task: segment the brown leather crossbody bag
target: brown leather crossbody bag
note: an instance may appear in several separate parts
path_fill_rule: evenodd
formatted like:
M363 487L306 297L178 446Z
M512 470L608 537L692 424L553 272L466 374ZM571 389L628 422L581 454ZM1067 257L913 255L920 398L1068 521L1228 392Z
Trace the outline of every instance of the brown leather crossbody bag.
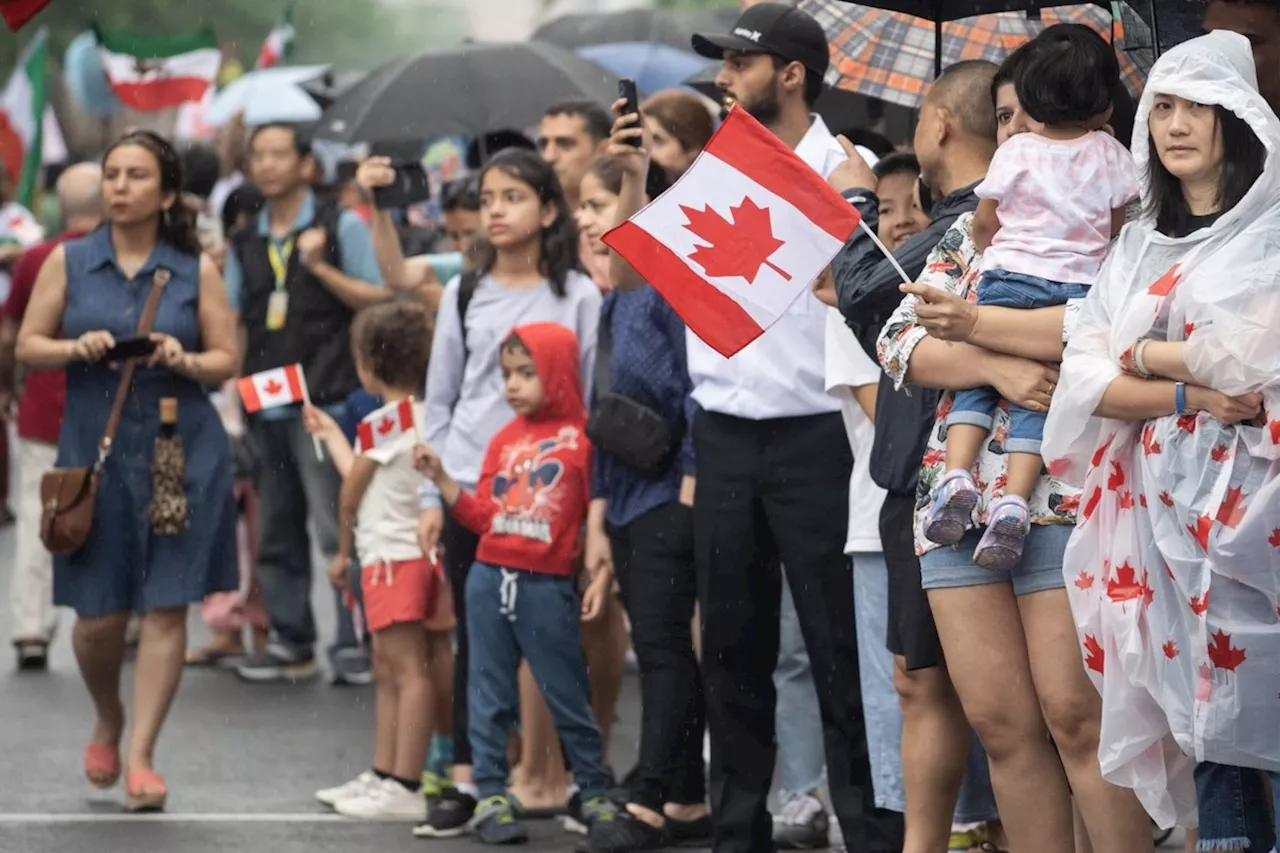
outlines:
M97 459L92 466L52 469L43 475L40 492L42 509L40 535L43 543L52 554L65 556L73 554L82 548L89 537L93 522L96 494L100 472L110 452L139 359L131 358L124 364L108 421L99 443ZM147 337L151 332L161 297L170 276L169 270L161 268L155 271L150 292L137 327L138 337Z

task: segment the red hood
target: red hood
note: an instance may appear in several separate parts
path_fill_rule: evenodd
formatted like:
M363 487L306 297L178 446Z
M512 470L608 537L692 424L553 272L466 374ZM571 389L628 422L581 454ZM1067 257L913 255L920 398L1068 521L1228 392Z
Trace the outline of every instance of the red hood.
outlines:
M573 331L557 323L534 323L516 327L511 333L519 338L529 351L543 386L544 402L541 408L528 419L539 421L565 421L582 424L586 419L581 380L578 341Z

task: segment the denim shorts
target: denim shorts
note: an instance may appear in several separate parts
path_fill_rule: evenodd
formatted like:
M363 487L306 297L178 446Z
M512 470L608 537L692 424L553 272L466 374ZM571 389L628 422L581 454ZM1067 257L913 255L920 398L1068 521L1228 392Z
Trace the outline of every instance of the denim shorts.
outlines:
M1066 545L1074 529L1073 525L1032 525L1028 533L1021 561L1011 571L995 571L974 565L973 555L984 529L969 530L957 545L936 548L920 558L923 589L927 590L978 586L999 583L1011 583L1016 597L1048 590L1065 588L1063 557Z

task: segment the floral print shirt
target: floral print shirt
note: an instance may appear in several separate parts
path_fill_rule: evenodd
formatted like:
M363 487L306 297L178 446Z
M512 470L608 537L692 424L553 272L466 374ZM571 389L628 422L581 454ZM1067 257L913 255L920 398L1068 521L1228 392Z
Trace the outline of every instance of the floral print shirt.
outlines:
M940 288L976 303L982 259L971 238L973 214L964 214L956 220L929 257L918 282ZM907 295L888 321L877 342L877 354L882 367L898 388L904 386L912 351L927 335L926 329L918 325L915 311L916 297ZM980 495L976 510L977 524L985 525L989 505L1004 494L1007 462L1004 444L1010 424L1007 400L997 405L991 435L972 470ZM943 392L918 479L914 536L917 553L921 555L939 546L925 538L922 531L924 510L937 483L945 472L945 422L953 404L954 392ZM1074 524L1081 492L1054 479L1047 472L1042 475L1029 503L1032 524ZM1079 302L1068 303L1064 331L1066 337L1078 316Z

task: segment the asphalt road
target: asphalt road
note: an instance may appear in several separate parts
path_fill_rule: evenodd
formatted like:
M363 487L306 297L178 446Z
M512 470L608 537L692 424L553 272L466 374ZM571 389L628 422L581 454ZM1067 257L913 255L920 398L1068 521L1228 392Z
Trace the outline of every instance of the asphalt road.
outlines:
M69 642L72 614L63 611L48 673L18 675L9 659L7 595L0 618L0 727L4 757L0 779L0 853L228 853L326 853L340 851L472 853L478 849L472 840L426 841L413 838L406 824L354 822L328 813L312 797L316 789L347 780L367 764L371 746L372 694L370 688L331 687L324 679L301 685L248 685L226 671L188 669L158 749L157 765L171 788L166 814L136 816L123 813L121 786L104 793L89 786L81 772L82 752L93 723L90 703L78 676ZM613 736L614 765L620 773L633 765L638 737L639 695L636 677L627 675ZM532 852L570 850L579 837L565 834L557 820L530 821ZM323 637L333 636L332 600L318 573L312 598ZM0 532L0 592L7 592L14 533L11 526ZM191 645L203 642L207 634L194 613L191 620Z

